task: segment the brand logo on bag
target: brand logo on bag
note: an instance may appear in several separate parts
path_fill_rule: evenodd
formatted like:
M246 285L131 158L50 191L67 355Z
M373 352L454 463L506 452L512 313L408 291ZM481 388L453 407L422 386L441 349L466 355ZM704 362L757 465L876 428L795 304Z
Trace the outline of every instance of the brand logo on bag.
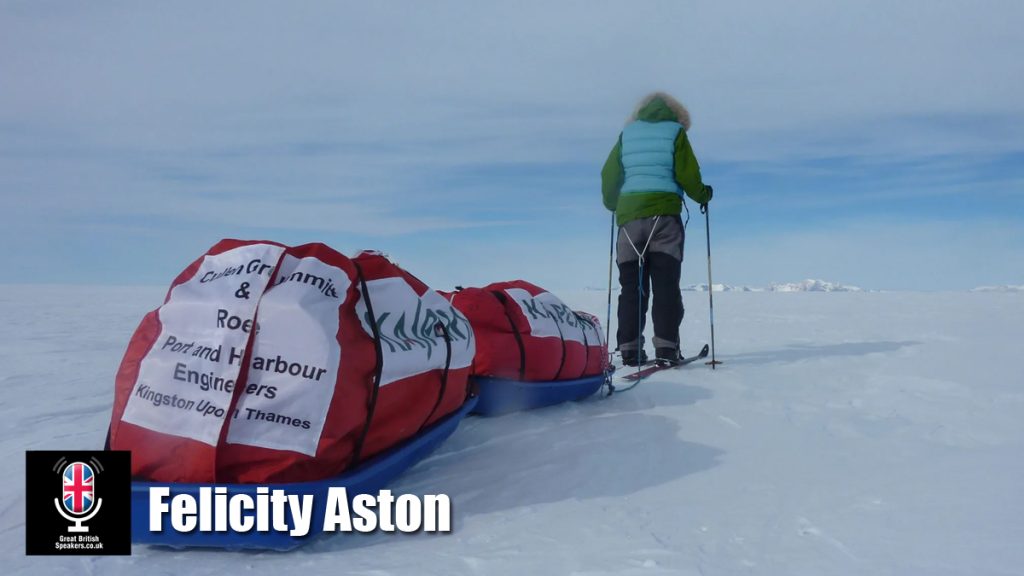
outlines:
M420 296L403 278L391 277L366 282L376 318L370 316L364 297L357 302L357 310L363 330L369 335L379 334L384 359L381 381L382 385L404 378L445 367L450 345L451 357L447 367L454 369L467 367L471 364L475 351L472 329L467 318L452 307L443 297L429 290Z
M383 312L376 317L375 323L383 345L387 346L390 352L409 351L417 347L425 350L428 358L432 356L436 348L445 348L441 343L446 335L453 343L468 340L470 332L468 320L453 308L446 310L428 308L419 300L411 314L404 311L397 315L390 312ZM371 320L367 312L362 320L367 325Z
M546 303L534 298L519 299L522 308L529 314L532 319L550 318L561 324L575 328L580 327L580 319L571 309L571 308L563 303L558 303L550 302Z
M579 322L588 330L596 330L596 325L594 321L590 319L585 316L577 314L576 317Z
M505 291L520 308L531 326L531 335L537 337L557 337L562 339L583 342L583 326L578 316L570 308L548 291L534 296L522 288L510 288Z
M585 312L574 312L584 333L589 334L594 340L588 339L588 345L604 345L604 334L600 329L599 322L597 318Z

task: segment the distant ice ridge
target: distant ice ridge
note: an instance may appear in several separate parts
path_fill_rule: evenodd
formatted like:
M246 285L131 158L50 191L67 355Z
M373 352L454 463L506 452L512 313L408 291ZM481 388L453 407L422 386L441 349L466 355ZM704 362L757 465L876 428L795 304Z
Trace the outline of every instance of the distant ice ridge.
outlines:
M1024 285L998 285L996 286L983 286L977 287L971 290L973 292L1024 292Z
M764 292L769 290L762 287L738 286L718 283L714 283L712 286L712 292ZM707 284L694 284L690 285L682 286L682 290L686 291L707 292Z
M798 283L776 284L772 284L769 288L770 291L779 292L860 292L865 291L859 287L829 282L821 280L808 279Z
M814 279L809 279L794 283L772 284L767 287L736 286L725 284L712 283L712 291L717 292L863 292L863 288ZM684 291L692 291L707 292L707 284L694 284L682 287Z

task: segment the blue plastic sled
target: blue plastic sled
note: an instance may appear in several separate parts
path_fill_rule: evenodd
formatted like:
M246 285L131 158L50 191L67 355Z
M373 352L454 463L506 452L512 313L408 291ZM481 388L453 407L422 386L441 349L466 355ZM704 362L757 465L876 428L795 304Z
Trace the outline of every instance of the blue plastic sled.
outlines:
M572 380L537 382L525 382L508 379L488 377L472 377L478 389L478 401L473 413L485 416L494 416L520 410L532 409L585 398L595 393L605 381L605 374L599 374Z
M308 542L311 537L320 533L324 518L327 490L331 487L345 487L350 499L359 494L376 494L403 472L427 456L455 431L460 420L473 410L478 399L469 397L460 410L435 424L410 440L365 462L353 470L336 477L312 482L273 484L204 484L132 482L132 529L133 543L160 545L178 548L189 547L207 547L237 549L259 549L288 550ZM186 493L198 499L198 489L205 486L227 486L229 494L244 493L255 496L257 486L267 486L270 490L283 489L289 494L313 494L315 504L310 533L302 538L279 532L202 532L180 533L171 528L170 514L164 514L162 532L149 531L149 488L153 486L170 486L170 496Z

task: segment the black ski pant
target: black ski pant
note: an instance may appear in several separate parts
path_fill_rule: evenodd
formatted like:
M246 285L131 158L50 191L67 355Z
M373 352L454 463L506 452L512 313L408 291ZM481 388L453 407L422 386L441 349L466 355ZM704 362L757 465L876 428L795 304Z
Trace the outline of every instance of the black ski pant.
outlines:
M645 327L648 308L648 297L653 287L653 306L654 344L656 348L679 348L679 330L684 314L680 288L681 261L672 255L660 252L653 252L645 255L642 262L636 259L618 264L621 291L618 302L618 322L617 339L619 350L637 350L643 348L643 342L639 338Z

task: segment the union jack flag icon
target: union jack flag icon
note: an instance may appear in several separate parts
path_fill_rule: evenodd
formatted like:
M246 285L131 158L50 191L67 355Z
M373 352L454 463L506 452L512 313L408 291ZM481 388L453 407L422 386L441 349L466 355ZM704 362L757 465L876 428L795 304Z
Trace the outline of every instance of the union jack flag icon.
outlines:
M92 508L94 497L94 474L92 468L87 464L80 462L75 462L66 466L63 473L63 506L71 514L84 514Z

